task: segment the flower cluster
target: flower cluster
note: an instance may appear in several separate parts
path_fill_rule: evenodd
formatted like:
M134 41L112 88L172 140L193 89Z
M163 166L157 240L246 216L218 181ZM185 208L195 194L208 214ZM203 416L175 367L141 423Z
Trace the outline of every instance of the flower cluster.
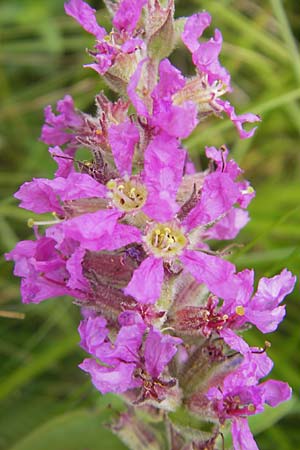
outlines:
M134 0L104 1L113 17L113 29L109 33L97 22L95 10L82 0L69 0L64 10L96 39L95 48L89 52L95 62L86 65L101 75L112 89L122 96L113 103L101 92L96 98L97 112L95 116L77 111L69 94L57 103L57 114L48 105L40 139L50 146L49 151L58 166L54 179L37 178L22 185L15 195L21 207L38 214L46 214L45 220L29 222L35 233L35 240L21 242L5 257L15 262L15 275L20 277L23 302L39 302L51 297L70 295L81 308L84 318L79 327L82 348L90 355L79 367L91 376L92 383L102 393L112 392L120 394L131 408L114 428L124 437L128 420L138 426L137 417L132 417L132 408L148 408L168 414L168 437L171 448L215 449L220 435L220 427L230 420L235 450L257 448L247 423L247 417L262 411L265 403L274 406L290 397L290 389L286 383L272 380L259 383L271 370L273 364L262 349L251 348L240 334L254 324L263 334L274 331L285 315L284 297L293 290L295 278L287 269L272 278L262 278L254 295L254 275L252 270L237 271L235 265L226 259L228 249L212 249L210 243L233 239L248 221L247 206L255 194L249 183L241 179L242 169L230 158L228 148L206 147L207 169L198 173L182 143L208 115L228 115L242 139L251 137L256 130L246 131L243 124L260 121L259 117L251 113L237 115L232 105L221 97L231 91L229 74L219 61L223 37L218 29L209 40L199 39L211 23L211 16L205 12L174 20L174 1ZM187 77L167 59L180 38L190 52L195 66L195 76ZM198 419L197 431L181 423L182 413ZM83 146L90 150L91 158L89 162L76 160L77 150Z

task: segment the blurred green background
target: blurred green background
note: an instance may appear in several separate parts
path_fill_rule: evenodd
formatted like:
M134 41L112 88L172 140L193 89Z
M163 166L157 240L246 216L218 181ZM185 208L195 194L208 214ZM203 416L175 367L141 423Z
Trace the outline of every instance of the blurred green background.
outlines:
M213 26L221 29L224 39L222 63L231 71L234 91L230 98L238 112L250 111L261 114L263 119L255 136L251 140L240 141L230 121L213 118L203 123L187 142L194 158L199 161L206 145L219 145L226 143L245 171L245 175L256 189L258 195L249 208L252 219L237 240L244 245L232 258L239 268L254 267L258 276L272 276L286 266L299 277L300 267L300 148L300 57L296 47L300 36L300 0L181 0L177 2L176 16L186 15L206 8L213 16ZM92 387L89 380L77 367L84 355L78 346L77 325L80 319L78 310L69 299L48 300L39 305L20 305L19 280L12 277L12 266L1 257L1 287L0 310L24 312L27 317L23 320L0 318L0 450L74 450L123 449L122 444L99 424L107 420L106 402ZM51 177L55 166L48 154L46 146L38 140L43 119L43 106L53 104L67 93L73 95L78 108L88 111L93 110L93 96L105 87L95 72L81 67L90 60L84 49L93 45L93 39L63 13L63 0L1 0L0 5L0 101L0 236L1 254L12 249L18 240L31 237L31 230L25 225L30 213L18 208L12 196L20 184L34 177ZM288 298L287 317L276 334L264 336L251 331L247 335L252 344L262 345L266 337L273 344L270 353L276 364L271 377L288 381L295 391L293 401L257 417L252 424L261 450L288 450L300 448L299 428L300 410L299 394L300 382L300 326L299 283L294 293ZM173 61L185 71L190 73L189 59L181 47L175 52ZM108 27L108 17L100 1L89 2L98 9L100 22Z

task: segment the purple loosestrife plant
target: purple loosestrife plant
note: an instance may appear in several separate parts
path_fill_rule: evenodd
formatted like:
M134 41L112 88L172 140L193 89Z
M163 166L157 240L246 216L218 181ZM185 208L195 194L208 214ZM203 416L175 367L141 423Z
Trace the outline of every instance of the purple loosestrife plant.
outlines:
M45 110L45 121L41 135L58 167L53 179L38 178L24 184L14 196L21 201L20 206L35 213L52 214L51 220L29 221L34 230L36 240L20 242L6 257L15 262L15 275L20 277L23 303L38 302L55 296L70 295L81 309L83 318L79 326L80 345L90 355L79 366L89 374L93 385L103 394L110 392L121 395L127 408L111 426L130 449L210 450L222 447L225 424L230 424L235 450L253 450L257 448L246 418L262 411L265 404L273 406L290 398L291 392L287 383L271 380L261 381L271 370L272 362L264 349L250 347L240 334L254 324L263 334L274 331L285 315L284 297L293 290L295 278L287 269L271 278L261 278L253 295L254 273L248 269L239 272L227 258L228 250L209 246L214 242L234 239L248 220L247 206L255 194L248 182L241 179L242 171L230 157L227 148L206 147L208 169L197 172L182 142L208 115L229 116L242 139L251 137L256 130L245 131L244 124L260 121L259 117L251 113L238 115L224 95L231 91L229 74L219 61L223 37L218 29L209 40L202 39L203 32L210 26L211 16L205 12L174 20L174 1L144 0L104 1L112 17L113 28L109 33L97 23L95 10L81 0L71 0L65 4L65 12L96 38L95 48L89 52L95 62L87 65L99 73L120 98L114 104L101 92L96 98L97 113L94 117L76 110L69 94L57 103L56 114L49 105ZM180 39L191 53L196 73L187 78L167 58ZM76 152L82 146L90 150L90 162L77 161ZM156 421L164 422L165 428L158 429L152 425Z

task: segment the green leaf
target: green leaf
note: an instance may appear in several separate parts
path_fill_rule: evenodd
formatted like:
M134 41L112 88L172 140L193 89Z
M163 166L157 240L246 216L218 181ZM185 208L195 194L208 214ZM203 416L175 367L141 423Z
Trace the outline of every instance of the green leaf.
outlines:
M58 416L39 427L8 450L96 450L100 449L107 450L126 450L126 448L108 429L104 428L103 424L107 418L105 410L101 413L80 409L69 413Z

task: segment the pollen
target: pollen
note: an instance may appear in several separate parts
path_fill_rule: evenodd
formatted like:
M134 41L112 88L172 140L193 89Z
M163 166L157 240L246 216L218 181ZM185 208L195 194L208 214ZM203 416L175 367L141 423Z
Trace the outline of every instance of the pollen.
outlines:
M242 316L243 316L245 315L245 311L244 307L240 305L241 306L237 306L235 310L237 315Z
M157 257L164 257L168 258L172 256L178 255L187 244L187 240L180 228L176 226L172 226L164 224L156 224L150 228L145 238L147 249Z
M137 180L137 179L133 177L128 180L110 180L106 185L108 189L112 191L112 200L115 206L123 211L128 212L135 211L141 209L144 205L146 201L147 197L147 191L144 185Z

